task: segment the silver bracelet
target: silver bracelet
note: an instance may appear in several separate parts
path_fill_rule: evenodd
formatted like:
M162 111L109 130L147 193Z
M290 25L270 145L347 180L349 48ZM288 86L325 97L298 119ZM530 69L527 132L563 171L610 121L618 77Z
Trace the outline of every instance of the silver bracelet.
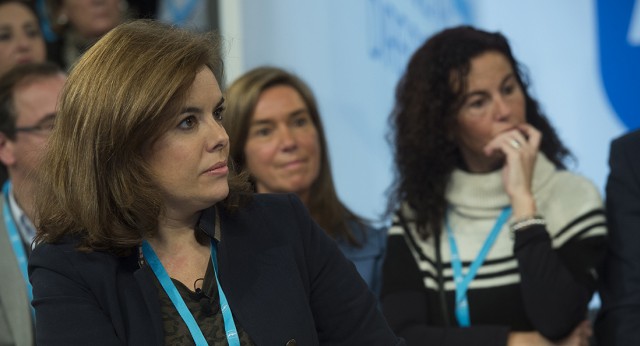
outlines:
M509 229L510 227L511 238L515 240L515 232L529 227L534 225L538 225L545 226L547 221L541 216L537 215L529 218L521 219L517 220L510 224Z

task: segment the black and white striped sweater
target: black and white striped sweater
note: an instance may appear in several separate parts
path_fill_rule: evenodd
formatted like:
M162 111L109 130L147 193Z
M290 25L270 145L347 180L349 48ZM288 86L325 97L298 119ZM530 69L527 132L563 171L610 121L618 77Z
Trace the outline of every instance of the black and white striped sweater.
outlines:
M585 319L587 306L595 287L596 275L595 268L602 259L606 229L602 200L595 186L585 178L566 171L558 171L544 155L538 154L532 187L539 214L545 218L547 226L533 226L516 233L515 242L510 236L507 222L469 288L467 295L470 308L471 328L456 328L454 309L455 286L452 277L449 243L444 228L437 242L434 236L423 241L416 231L411 209L405 206L398 214L389 232L382 295L383 308L390 325L399 336L404 336L408 344L451 345L505 345L509 331L537 331L550 339L558 339L568 335L581 320ZM457 169L452 174L446 197L450 205L449 221L454 233L465 273L486 239L502 209L510 203L504 190L500 171L484 174L472 174ZM440 294L435 247L436 243L440 244L442 263L442 282L445 294Z

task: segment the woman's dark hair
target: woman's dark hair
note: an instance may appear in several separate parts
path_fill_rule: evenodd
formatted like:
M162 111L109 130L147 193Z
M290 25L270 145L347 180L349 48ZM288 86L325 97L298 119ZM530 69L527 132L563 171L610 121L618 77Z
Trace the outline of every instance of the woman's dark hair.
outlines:
M0 0L0 6L3 5L12 3L16 3L24 5L33 15L37 20L39 18L39 16L34 5L32 1L24 0Z
M425 238L434 231L440 230L447 206L445 193L451 173L462 160L453 134L456 124L456 115L460 109L467 84L467 78L470 71L471 60L487 52L497 52L506 57L515 72L516 80L520 85L525 97L526 121L542 133L541 151L558 169L565 169L564 160L572 154L563 144L548 120L541 111L537 101L529 95L527 78L512 53L507 40L502 34L483 31L469 26L461 26L443 30L430 38L414 53L397 87L395 104L389 119L391 130L388 138L393 142L396 170L394 181L389 191L390 198L388 208L390 214L404 202L413 209L419 234ZM457 88L452 85L452 81L456 81Z

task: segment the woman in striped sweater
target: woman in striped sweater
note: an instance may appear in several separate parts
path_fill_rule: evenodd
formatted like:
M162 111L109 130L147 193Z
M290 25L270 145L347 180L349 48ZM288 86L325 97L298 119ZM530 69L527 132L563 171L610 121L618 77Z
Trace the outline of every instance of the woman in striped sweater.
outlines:
M397 212L388 238L388 251L384 266L382 298L384 312L392 328L410 344L477 345L528 345L585 344L592 332L586 320L587 305L595 289L595 268L601 259L606 228L601 198L593 184L584 178L565 170L564 159L570 155L528 91L526 82L504 36L467 27L456 27L436 34L417 50L397 88L395 108L391 116L397 173L389 207Z

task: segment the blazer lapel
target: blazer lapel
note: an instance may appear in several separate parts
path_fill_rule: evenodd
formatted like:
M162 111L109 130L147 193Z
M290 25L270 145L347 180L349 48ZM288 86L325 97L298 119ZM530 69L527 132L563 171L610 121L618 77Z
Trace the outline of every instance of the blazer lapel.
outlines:
M149 317L153 325L154 335L157 341L155 344L161 344L164 340L164 331L159 302L158 293L153 281L153 273L147 265L138 269L134 272L134 276L142 292L143 297L149 312Z
M305 287L302 276L307 275L298 266L289 240L271 238L270 231L261 226L260 220L246 218L238 223L222 217L222 238L219 244L219 278L235 318L256 344L283 345L293 339L302 344L317 344L317 335L309 304L309 287ZM248 221L251 225L243 224Z

